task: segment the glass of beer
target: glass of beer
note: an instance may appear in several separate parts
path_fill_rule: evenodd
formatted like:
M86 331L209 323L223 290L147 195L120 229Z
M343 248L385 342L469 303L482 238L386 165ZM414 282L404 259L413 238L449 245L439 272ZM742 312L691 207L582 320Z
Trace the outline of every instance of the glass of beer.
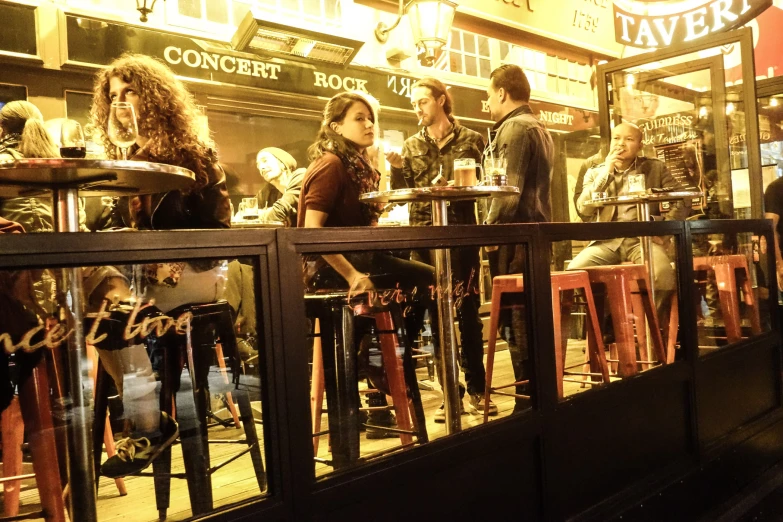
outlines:
M453 172L454 186L475 186L477 183L476 167L477 169L476 161L472 158L460 158L454 160Z
M256 220L259 218L258 199L255 197L248 198L242 198L243 213L243 218L247 220Z
M506 163L506 159L502 157L487 157L484 161L484 174L485 172L484 184L491 186L507 186Z

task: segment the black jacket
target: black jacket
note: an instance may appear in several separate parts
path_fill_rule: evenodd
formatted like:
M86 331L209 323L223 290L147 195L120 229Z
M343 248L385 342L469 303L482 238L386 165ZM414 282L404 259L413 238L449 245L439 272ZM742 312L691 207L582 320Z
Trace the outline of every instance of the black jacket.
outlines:
M210 170L207 183L203 188L187 193L177 191L130 197L122 197L116 202L112 226L129 227L145 230L210 229L217 228L230 228L231 213L225 173L216 161ZM133 155L131 159L139 161L155 161L142 150Z

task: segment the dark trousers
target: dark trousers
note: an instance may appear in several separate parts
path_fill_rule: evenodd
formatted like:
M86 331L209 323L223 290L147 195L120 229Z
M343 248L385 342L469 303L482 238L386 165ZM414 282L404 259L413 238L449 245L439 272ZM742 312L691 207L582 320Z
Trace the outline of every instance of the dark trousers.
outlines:
M506 308L501 311L500 322L501 337L507 341L516 381L531 379L528 331L528 312L525 307L524 294L511 294L504 296L502 306L511 306L510 310ZM488 256L491 276L524 273L525 267L526 249L524 245L502 245L494 252L489 252ZM522 394L530 394L531 387L527 385L518 385L515 393ZM518 398L516 401L517 405L525 406L525 401Z
M399 303L404 312L406 333L411 344L423 327L425 312L432 318L433 341L438 347L437 316L434 295L435 275L432 266L419 262L398 258L386 252L343 253L346 258L358 271L368 273L380 299L393 299ZM329 265L325 263L308 284L309 290L326 289L347 290L348 283Z
M468 394L483 394L485 387L485 371L483 359L483 326L479 315L480 301L479 288L480 264L478 247L462 247L451 249L452 284L456 312L460 327L461 365L465 375ZM417 251L411 253L412 259L434 265L434 251ZM440 358L440 345L436 342L435 347L436 360ZM436 328L437 320L433 320L433 328ZM437 368L440 373L440 364L437 360Z

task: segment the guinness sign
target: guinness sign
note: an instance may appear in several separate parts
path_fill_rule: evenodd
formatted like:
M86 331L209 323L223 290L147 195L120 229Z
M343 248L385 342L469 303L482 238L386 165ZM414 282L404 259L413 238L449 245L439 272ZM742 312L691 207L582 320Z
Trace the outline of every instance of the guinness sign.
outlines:
M660 48L692 41L710 34L727 31L744 25L772 5L772 0L713 0L694 6L692 2L682 2L688 5L687 9L677 10L676 5L668 4L670 9L657 15L639 15L614 4L615 39L620 44L643 48ZM633 4L644 3L646 8L651 2L633 2Z

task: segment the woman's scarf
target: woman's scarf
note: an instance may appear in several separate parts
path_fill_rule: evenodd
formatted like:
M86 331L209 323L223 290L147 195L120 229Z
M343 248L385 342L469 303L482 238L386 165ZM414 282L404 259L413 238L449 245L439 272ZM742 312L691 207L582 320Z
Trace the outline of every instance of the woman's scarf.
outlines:
M345 154L338 154L351 181L357 188L360 194L378 191L379 187L380 175L369 163L368 160L355 149L348 146ZM361 202L361 211L364 222L362 225L375 225L381 213L382 205L375 203L369 203Z

